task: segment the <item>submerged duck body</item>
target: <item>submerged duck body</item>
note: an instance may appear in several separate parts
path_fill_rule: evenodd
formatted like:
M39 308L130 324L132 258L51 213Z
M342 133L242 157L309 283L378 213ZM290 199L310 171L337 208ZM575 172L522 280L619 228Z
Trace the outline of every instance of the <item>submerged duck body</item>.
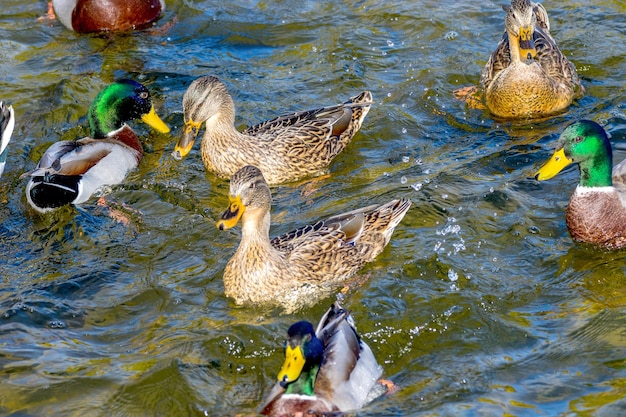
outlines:
M307 176L319 175L348 144L359 129L372 103L372 93L365 91L341 104L281 116L251 127L239 133L235 127L235 108L233 100L223 83L214 76L206 76L193 81L185 93L183 99L183 105L185 124L183 136L179 139L173 154L175 159L180 159L189 153L202 124L207 123L201 147L202 159L207 170L223 177L230 177L243 166L252 165L260 168L269 184L276 184L298 180Z
M61 23L69 29L79 33L108 32L106 31L123 32L144 29L152 26L162 15L165 9L165 4L163 0L52 0L52 5L56 16Z
M570 199L566 212L566 225L573 240L592 244L608 249L620 249L626 247L626 160L613 168L611 144L604 129L594 121L584 120L569 125L561 135L555 152L551 159L542 166L535 176L539 180L548 180L572 163L578 163L580 171L580 182Z
M119 184L124 180L129 171L137 167L142 158L143 152L142 146L136 134L125 122L139 118L158 131L165 133L170 130L161 119L156 115L149 92L145 86L133 80L120 80L105 88L96 98L89 109L88 117L92 136L74 141L59 141L50 146L44 154L35 169L22 175L29 178L26 188L26 196L29 203L34 209L42 213L57 209L68 204L81 204L88 200L92 194L104 186Z
M217 226L223 230L233 227L242 219L242 235L240 245L226 266L223 277L226 295L235 299L237 304L268 304L280 306L290 313L306 305L311 305L321 298L328 295L356 272L366 263L371 261L382 251L389 241L394 230L409 209L411 202L405 199L394 200L380 206L369 206L313 223L269 240L271 193L260 169L247 165L232 176L230 187L230 205Z
M502 39L490 57L482 73L480 82L486 106L490 112L496 116L505 118L543 117L563 111L570 105L575 98L582 96L583 91L574 65L563 55L550 33L550 25L547 12L543 5L526 0L512 0L510 7L502 6L506 12L505 23L505 31Z
M273 417L289 417L324 414L358 410L385 391L384 388L377 390L377 383L382 373L382 369L376 360L370 348L358 335L351 314L335 302L322 318L315 330L309 321L301 321L294 324L288 329L288 337L285 347L285 362L278 375L278 381L273 388L261 409L261 414Z
M6 163L8 151L8 146L14 129L15 119L14 111L12 106L7 106L4 102L0 101L0 177L4 171Z

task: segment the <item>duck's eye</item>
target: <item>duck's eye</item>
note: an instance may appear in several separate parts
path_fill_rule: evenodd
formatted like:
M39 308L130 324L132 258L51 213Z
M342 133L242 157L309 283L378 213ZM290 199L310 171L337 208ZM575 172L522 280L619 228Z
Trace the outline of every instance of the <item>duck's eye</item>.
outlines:
M149 95L149 93L147 92L140 92L139 95L139 97L143 99L147 99Z
M251 183L249 187L250 189L254 189L255 187L255 183Z
M579 143L583 141L583 137L582 136L578 136L575 138L575 142L578 143Z

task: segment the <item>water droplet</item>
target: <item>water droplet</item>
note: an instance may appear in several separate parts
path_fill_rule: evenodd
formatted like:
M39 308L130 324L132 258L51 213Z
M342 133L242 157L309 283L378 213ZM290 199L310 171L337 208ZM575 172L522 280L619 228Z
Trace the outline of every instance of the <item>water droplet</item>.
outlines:
M406 184L408 180L407 179L405 176L402 176L400 180L400 181L402 184Z
M459 36L457 32L453 31L448 31L444 36L445 39L448 40L452 40L458 37Z

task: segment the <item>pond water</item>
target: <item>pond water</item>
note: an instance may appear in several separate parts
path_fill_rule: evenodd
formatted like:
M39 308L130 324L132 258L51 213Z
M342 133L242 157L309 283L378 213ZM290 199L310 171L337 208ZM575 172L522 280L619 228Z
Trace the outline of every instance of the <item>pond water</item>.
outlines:
M170 1L157 30L117 36L80 36L53 22L37 20L47 11L45 1L4 0L0 18L0 98L14 105L17 120L5 172L0 181L0 416L157 416L254 414L281 366L283 338L290 323L304 318L316 321L334 299L287 316L276 310L237 306L223 294L222 272L239 241L240 228L221 233L214 224L227 205L228 182L204 171L198 142L189 156L179 163L170 156L182 127L182 94L193 79L210 73L225 81L236 102L240 127L283 113L337 103L368 88L376 100L359 134L331 166L327 176L273 188L272 236L337 212L405 196L414 202L385 252L358 273L366 282L346 294L344 302L398 393L378 400L358 412L358 416L487 415L620 416L626 408L626 253L606 252L570 241L563 212L579 178L576 166L544 184L529 178L550 154L564 126L582 117L597 120L612 136L616 161L626 158L625 76L626 70L626 8L624 1L545 1L556 41L578 69L587 93L564 114L542 121L503 123L454 99L453 90L478 83L481 68L502 35L504 14L498 1L276 1ZM41 217L27 206L21 174L33 168L43 152L53 142L87 135L86 112L97 91L118 77L143 81L153 94L157 111L173 130L169 135L157 134L138 122L132 125L143 137L146 154L139 168L106 196L108 203L130 217L129 224L120 223L94 202Z

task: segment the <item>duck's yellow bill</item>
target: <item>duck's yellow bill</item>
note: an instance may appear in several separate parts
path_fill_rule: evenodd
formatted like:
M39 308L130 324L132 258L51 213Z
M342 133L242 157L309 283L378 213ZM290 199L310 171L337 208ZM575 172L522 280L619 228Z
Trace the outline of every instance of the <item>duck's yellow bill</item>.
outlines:
M223 214L221 218L216 225L220 230L225 230L234 227L238 222L245 210L245 206L242 204L241 199L239 195L235 196L230 196L229 199L230 202L229 207Z
M164 123L156 113L153 106L152 106L149 113L145 114L141 117L142 121L161 133L169 133L170 131L169 127Z
M193 120L189 120L184 124L183 134L178 141L172 154L175 159L179 160L186 156L191 150L193 146L199 130L201 123L194 122Z
M300 375L305 364L305 359L300 345L293 348L288 344L286 348L285 357L285 361L278 375L279 382L287 384L286 383L292 382L299 378Z
M536 179L541 181L551 179L566 167L573 162L571 159L567 158L564 152L563 147L554 153L550 160L545 163L537 172L535 176Z
M532 30L531 27L522 27L519 32L519 36L520 56L524 59L528 59L535 58L537 54L536 48L534 43Z

